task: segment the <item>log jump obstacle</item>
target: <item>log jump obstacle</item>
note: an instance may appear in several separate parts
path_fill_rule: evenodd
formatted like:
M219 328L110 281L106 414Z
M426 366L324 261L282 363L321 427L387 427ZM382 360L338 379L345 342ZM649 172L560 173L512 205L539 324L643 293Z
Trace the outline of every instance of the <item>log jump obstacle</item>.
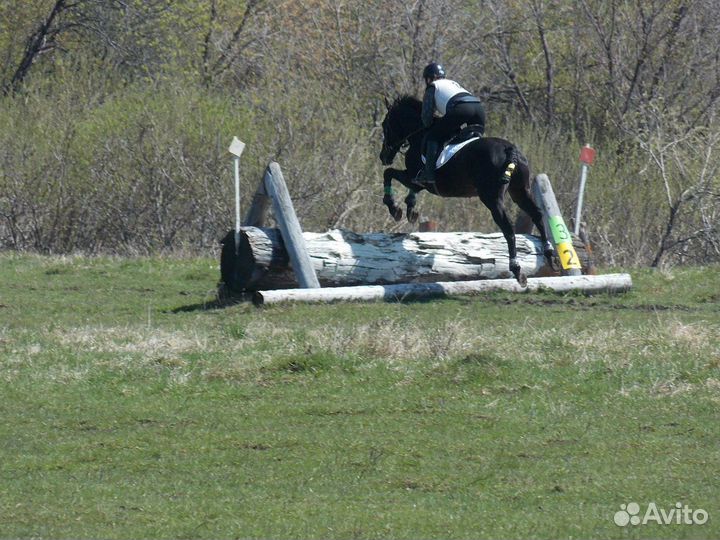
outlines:
M517 234L518 261L529 278L527 288L521 287L509 272L506 242L501 233L484 234L467 232L418 232L406 234L356 233L344 230L333 230L322 233L302 232L280 166L273 162L268 166L241 227L237 247L235 230L230 231L222 242L221 263L221 293L252 295L255 305L285 302L325 302L359 300L377 300L392 301L478 294L493 290L520 292L551 290L559 292L578 291L585 293L627 291L633 286L629 274L582 275L582 270L591 266L583 244L570 234L563 221L547 175L537 175L535 193L562 264L561 277L546 265L539 237L528 234ZM271 204L278 228L265 227Z

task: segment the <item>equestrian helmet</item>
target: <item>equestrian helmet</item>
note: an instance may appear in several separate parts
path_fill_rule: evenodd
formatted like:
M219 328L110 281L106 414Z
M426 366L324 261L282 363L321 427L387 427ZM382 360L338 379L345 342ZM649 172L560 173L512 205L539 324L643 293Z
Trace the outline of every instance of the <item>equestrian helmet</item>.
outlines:
M428 79L445 78L445 71L443 67L439 64L435 62L432 62L425 67L423 71L423 79Z

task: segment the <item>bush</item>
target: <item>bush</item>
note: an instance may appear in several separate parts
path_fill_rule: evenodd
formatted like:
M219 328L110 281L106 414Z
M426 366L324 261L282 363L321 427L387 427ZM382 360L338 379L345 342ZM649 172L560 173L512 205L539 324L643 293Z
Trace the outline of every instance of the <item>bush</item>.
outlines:
M141 253L190 248L205 249L217 242L227 224L232 197L228 177L230 159L226 150L233 133L242 132L251 137L252 115L228 98L194 88L145 82L91 104L70 85L50 98L39 91L1 101L2 113L9 120L0 133L2 172L0 196L0 246L23 250L30 249L46 252L64 252L79 250L91 253L104 252Z

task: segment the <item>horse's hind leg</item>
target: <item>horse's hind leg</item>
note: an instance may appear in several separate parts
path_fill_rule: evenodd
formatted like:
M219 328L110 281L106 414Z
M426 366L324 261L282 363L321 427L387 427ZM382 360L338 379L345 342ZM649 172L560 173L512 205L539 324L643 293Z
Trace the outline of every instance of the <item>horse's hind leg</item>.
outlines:
M500 228L507 242L509 258L509 269L520 285L524 288L527 284L527 278L523 272L517 259L516 240L514 230L503 203L505 186L499 188L498 192L492 195L481 191L480 196L481 200L488 208L491 212L494 221Z
M533 199L530 193L529 180L529 170L525 167L521 166L515 173L513 177L508 190L512 199L524 212L528 214L540 233L544 256L551 268L554 268L553 255L554 254L552 245L549 241L544 225L541 211Z

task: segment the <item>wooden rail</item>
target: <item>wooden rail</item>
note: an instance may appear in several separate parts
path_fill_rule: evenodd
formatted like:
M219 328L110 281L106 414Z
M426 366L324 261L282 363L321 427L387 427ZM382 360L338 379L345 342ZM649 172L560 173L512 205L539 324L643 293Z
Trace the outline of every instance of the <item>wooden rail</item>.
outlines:
M399 301L449 297L461 295L475 295L498 290L519 293L547 290L562 293L573 291L579 291L585 294L616 292L625 292L633 286L630 274L609 274L605 275L571 276L536 278L529 278L527 286L523 289L515 279L480 280L472 281L424 283L411 283L391 285L372 285L349 287L333 287L318 289L297 289L258 291L253 294L253 302L257 305L264 305L282 303L326 303L344 301L378 301L395 302Z

